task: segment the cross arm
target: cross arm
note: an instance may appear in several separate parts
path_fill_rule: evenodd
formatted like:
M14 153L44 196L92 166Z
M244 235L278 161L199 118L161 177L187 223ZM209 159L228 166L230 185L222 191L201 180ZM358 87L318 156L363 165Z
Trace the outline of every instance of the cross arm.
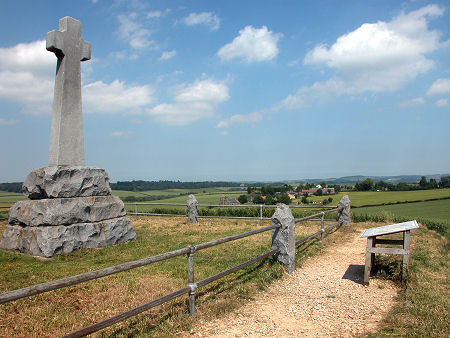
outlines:
M81 57L80 61L86 61L91 59L91 45L90 43L83 40L82 39Z
M62 56L64 55L63 48L63 39L62 32L61 32L57 30L53 30L53 31L48 32L46 36L46 48L47 50L56 54L56 56Z

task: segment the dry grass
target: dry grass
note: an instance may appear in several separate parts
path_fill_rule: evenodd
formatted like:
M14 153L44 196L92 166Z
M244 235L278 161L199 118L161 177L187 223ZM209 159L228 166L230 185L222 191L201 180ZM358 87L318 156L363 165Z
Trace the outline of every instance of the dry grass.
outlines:
M49 337L63 335L138 306L185 286L187 282L186 257L177 257L170 260L20 300L0 305L0 336L28 337L33 336ZM45 260L11 252L0 251L0 291L7 291L154 255L207 241L258 228L258 222L229 220L202 220L196 225L189 224L182 218L151 217L132 221L138 236L137 241L116 246L61 255ZM211 318L231 310L252 298L255 293L264 289L272 280L282 277L284 269L278 264L268 259L197 290L197 318ZM169 336L188 329L193 319L187 316L186 295L102 331L96 335L158 335ZM195 253L195 279L199 280L229 268L270 250L270 231L207 249ZM298 237L317 231L319 224L315 222L296 226ZM321 246L315 241L299 249L299 262L303 255L310 255ZM0 222L0 232L3 233L6 223Z

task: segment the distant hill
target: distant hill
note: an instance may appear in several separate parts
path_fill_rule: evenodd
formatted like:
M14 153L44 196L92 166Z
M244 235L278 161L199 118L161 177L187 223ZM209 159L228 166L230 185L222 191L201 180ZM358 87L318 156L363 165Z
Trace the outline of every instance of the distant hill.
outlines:
M313 179L308 179L300 180L301 182L310 183L314 183L325 182L328 184L353 184L364 181L365 179L369 178L376 182L381 181L381 180L387 183L418 183L422 176L424 176L428 179L432 178L439 181L441 177L446 176L450 176L450 174L434 174L436 175L409 175L387 176L365 176L361 175L340 177L340 178Z

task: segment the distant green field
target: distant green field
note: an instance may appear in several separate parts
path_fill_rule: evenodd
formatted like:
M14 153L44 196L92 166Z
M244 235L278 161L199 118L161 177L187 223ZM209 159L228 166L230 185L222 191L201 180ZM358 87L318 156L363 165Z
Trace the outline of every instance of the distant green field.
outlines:
M242 192L218 192L214 193L205 193L195 194L195 196L197 200L200 204L219 204L221 196L232 197L237 197L244 193ZM177 196L179 197L167 198L169 199L160 200L157 202L170 203L180 203L185 204L187 200L188 196Z
M442 222L450 226L450 199L422 202L392 205L369 207L365 207L352 209L352 213L356 215L375 215L383 213L386 213L390 215L401 217L409 217L412 219L422 218Z
M7 192L5 191L0 191L0 206L7 206L11 205L16 202L20 200L23 200L28 199L23 194Z
M430 199L450 197L450 187L445 189L426 190L406 191L401 191L359 192L345 192L334 195L330 195L333 199L332 205L336 205L342 197L344 195L348 195L351 201L352 206L373 205L380 205L386 203L391 203L411 201L421 201ZM326 196L312 196L307 198L312 201L322 201Z
M380 205L388 203L404 202L409 201L421 201L430 199L450 197L450 189L445 189L409 191L375 192L345 192L330 196L333 198L332 205L336 205L344 194L348 194L353 206L372 205ZM138 192L129 191L113 190L113 194L121 198L132 196L141 198L148 196L173 196L169 198L158 201L170 203L185 203L187 198L186 194L181 196L179 194L194 193L200 204L218 204L222 195L229 197L237 197L246 192L242 191L231 191L237 188L219 187L217 188L193 189L192 190L182 189L153 190ZM23 194L0 191L0 205L10 205L20 200L27 199ZM322 201L326 196L312 196L307 198L312 201Z
M112 193L120 198L129 197L131 196L141 198L147 196L171 196L176 197L182 194L193 193L197 195L206 194L215 194L219 193L228 195L231 191L238 194L238 196L243 193L243 190L237 191L232 191L240 188L232 187L234 188L226 187L217 187L215 188L193 189L174 189L158 190L136 191L113 190ZM188 197L181 197L185 199Z

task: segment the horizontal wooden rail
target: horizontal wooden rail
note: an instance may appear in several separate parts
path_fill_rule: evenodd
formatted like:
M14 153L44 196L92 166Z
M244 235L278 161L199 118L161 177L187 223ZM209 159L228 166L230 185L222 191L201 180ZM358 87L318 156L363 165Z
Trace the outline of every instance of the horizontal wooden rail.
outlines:
M341 207L335 207L334 209L328 210L315 214L311 215L301 218L295 220L296 223L299 222L312 219L315 217L316 217L331 213L338 211L342 209Z
M322 230L320 230L316 232L300 239L295 242L296 247L297 246L300 244L305 242L310 239L314 237L319 236L322 234ZM336 226L342 224L339 222L337 222L325 228L323 232L325 232L331 229Z
M162 304L184 294L186 294L192 289L189 287L185 287L174 292L154 300L131 310L127 311L105 320L92 325L71 333L63 337L68 337L72 338L77 337L82 337L100 330L110 326L114 324L124 320Z
M204 249L215 246L220 244L239 239L250 236L267 231L280 227L280 225L273 225L258 229L257 229L242 233L223 238L203 243L193 246L195 250L196 251Z
M129 262L99 270L89 272L65 278L31 286L24 288L11 291L0 294L0 304L19 299L38 294L69 286L75 285L84 282L106 276L120 272L140 267L162 261L171 258L187 254L190 250L189 246L181 249L146 258Z
M261 206L264 208L276 208L277 205L253 204L245 205L247 204L233 205L229 205L207 204L198 204L198 207L208 207L213 208L218 207L233 208L237 207L238 208L260 208ZM180 203L166 203L160 202L162 203L154 202L126 202L125 205L144 205L171 206L186 207L186 204ZM318 208L323 209L336 208L336 206L311 205L310 205L289 205L290 208Z
M231 241L246 237L273 229L279 226L269 226L263 228L241 233L212 241L198 244L169 252L134 261L129 262L99 270L89 272L61 279L7 292L0 294L0 304L38 294L69 286L75 285L87 281L99 278L120 272L140 267L190 253L192 246L197 250L203 249Z
M237 271L253 264L277 253L281 250L280 249L276 249L256 257L241 264L227 270L221 272L217 274L204 279L196 283L194 283L198 286L203 286L214 281L224 277L227 275Z

